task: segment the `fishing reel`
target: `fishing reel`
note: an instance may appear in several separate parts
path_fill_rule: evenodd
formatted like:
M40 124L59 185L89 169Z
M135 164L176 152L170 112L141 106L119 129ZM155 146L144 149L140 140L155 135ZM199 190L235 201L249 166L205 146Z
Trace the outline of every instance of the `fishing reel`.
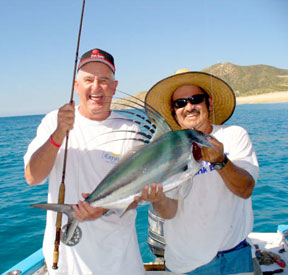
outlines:
M80 227L78 226L75 228L74 233L71 239L67 242L67 233L66 235L67 229L67 224L62 227L61 232L60 238L61 242L68 246L74 246L78 244L82 236L82 231Z

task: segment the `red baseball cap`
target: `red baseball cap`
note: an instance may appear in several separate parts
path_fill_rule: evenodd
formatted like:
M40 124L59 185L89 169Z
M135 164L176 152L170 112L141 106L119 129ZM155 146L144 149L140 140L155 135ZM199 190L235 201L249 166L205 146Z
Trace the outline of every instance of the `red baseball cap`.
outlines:
M115 70L114 60L113 56L107 52L104 51L96 48L96 49L89 50L89 51L83 54L81 58L78 66L78 70L85 64L91 62L101 62L107 65L111 69L114 74L116 69Z

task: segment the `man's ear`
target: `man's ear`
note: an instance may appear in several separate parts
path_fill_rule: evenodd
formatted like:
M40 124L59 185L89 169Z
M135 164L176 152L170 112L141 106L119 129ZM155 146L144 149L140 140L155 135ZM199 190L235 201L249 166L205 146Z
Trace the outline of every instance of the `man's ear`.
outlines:
M116 79L114 82L114 86L113 97L115 95L117 86L118 86L118 82Z
M79 96L78 91L79 83L77 79L75 79L74 82L74 89Z

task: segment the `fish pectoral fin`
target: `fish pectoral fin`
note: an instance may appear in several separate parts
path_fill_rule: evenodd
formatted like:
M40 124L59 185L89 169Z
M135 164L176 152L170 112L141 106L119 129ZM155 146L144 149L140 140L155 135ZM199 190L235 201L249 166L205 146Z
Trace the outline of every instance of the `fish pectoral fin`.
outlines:
M116 207L110 208L110 211L109 209L108 214L113 212L114 213L119 217L122 217L127 211L131 209L131 203L129 202L125 202L123 203L122 203Z
M126 212L127 210L128 212L128 206L127 208L117 209L110 210L113 211L117 216L122 217Z
M115 201L113 203L104 205L104 208L106 208L110 210L105 214L106 216L112 213L115 213L118 217L122 217L125 213L131 209L135 209L137 206L138 205L134 204L134 200L135 196L140 196L140 193L139 193L128 196L127 198L126 198Z

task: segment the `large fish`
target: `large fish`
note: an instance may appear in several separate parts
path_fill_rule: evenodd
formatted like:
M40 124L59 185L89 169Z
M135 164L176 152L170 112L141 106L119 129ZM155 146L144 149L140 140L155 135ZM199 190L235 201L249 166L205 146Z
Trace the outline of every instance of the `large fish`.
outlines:
M162 183L164 192L171 190L187 180L197 173L201 167L201 155L199 146L205 146L212 147L211 143L207 141L207 135L197 131L189 129L180 131L172 131L163 118L154 110L150 110L150 116L159 126L151 139L149 144L136 147L124 156L99 184L86 200L90 204L95 207L107 208L121 216L127 208L134 200L135 196L140 195L142 190L145 185L154 182ZM65 213L68 217L68 222L61 239L66 245L74 245L78 240L77 234L81 234L77 220L74 216L74 211L72 205L66 204L35 204L31 206L34 207ZM79 233L74 234L75 231Z
M86 200L94 207L102 207L113 211L121 215L133 201L136 195L140 195L142 190L145 185L154 182L162 183L164 193L176 187L187 179L197 173L201 167L201 155L199 155L199 147L196 145L212 147L212 146L207 140L207 135L191 129L179 131L171 131L161 136L157 139L141 148L137 148L127 154L107 175L95 189ZM73 235L78 223L74 216L72 205L64 204L35 204L31 206L65 213L68 217L68 222L65 233L62 239L64 243L68 244Z

